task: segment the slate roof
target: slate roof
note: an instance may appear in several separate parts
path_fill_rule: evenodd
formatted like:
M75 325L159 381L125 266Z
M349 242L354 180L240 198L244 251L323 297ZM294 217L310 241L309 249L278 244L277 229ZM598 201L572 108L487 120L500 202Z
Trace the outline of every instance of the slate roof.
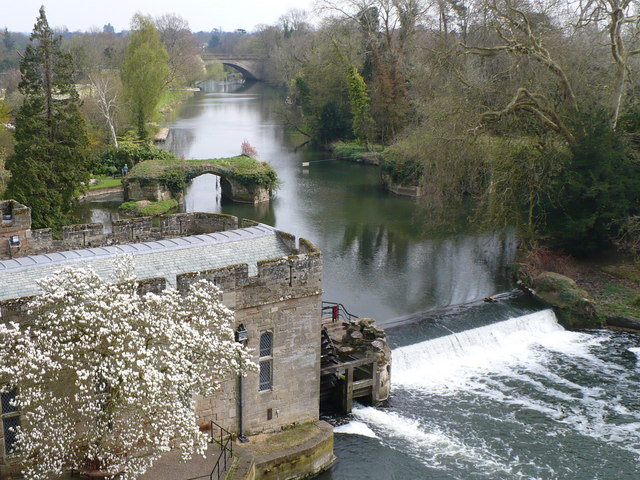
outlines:
M214 233L139 243L59 252L18 258L0 261L0 301L35 295L40 293L35 280L46 276L68 265L80 267L90 266L103 278L111 278L113 274L113 260L116 256L129 253L133 254L136 273L139 280L161 277L166 278L169 286L176 287L176 275L191 272L214 269L236 264L248 264L249 276L257 275L257 261L287 256L293 253L276 235L275 229L263 224L253 227Z

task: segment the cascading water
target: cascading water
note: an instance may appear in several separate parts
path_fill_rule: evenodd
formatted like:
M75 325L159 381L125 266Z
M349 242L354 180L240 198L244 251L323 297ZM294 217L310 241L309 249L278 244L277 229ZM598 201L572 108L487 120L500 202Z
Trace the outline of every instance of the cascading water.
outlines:
M532 353L531 345L540 342L547 342L566 331L558 324L552 310L546 310L475 328L395 349L393 353L393 384L397 386L429 386L438 380L446 383L449 389L453 377L461 372L466 375L484 369L495 369L498 364L521 360Z
M337 428L336 452L346 452L347 470L339 465L323 477L343 480L360 478L507 479L606 479L637 478L636 468L640 459L640 400L637 395L640 379L638 338L634 336L610 332L570 332L559 326L551 310L543 310L492 324L426 340L394 349L392 374L393 394L388 408L356 407L352 422ZM352 449L354 439L368 447L367 461ZM390 338L406 336L406 329L414 329L413 324L389 331ZM360 464L362 469L355 475L354 465Z

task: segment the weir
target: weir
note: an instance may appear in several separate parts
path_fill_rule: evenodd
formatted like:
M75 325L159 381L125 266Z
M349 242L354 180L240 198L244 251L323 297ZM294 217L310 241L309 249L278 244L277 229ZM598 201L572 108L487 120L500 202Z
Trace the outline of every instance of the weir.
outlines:
M516 362L532 355L531 345L538 343L543 343L555 334L564 332L564 328L558 323L553 311L548 309L447 335L394 349L394 385L421 388L435 387L458 381L459 377L481 372L502 364Z
M480 347L484 349L491 348L499 349L511 347L513 340L508 334L523 334L531 341L549 333L565 330L558 323L553 310L549 309L541 311L480 327L462 331L393 350L394 358L394 368L400 371L411 370L416 364L427 365L431 362L468 355L472 350Z

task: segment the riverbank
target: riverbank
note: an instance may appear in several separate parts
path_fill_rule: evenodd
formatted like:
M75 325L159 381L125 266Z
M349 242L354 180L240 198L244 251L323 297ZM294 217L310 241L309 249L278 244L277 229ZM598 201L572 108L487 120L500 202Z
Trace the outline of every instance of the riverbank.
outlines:
M124 188L120 179L114 178L112 182L103 182L91 186L77 199L82 202L124 202Z
M334 156L341 160L345 160L360 163L377 166L381 165L383 146L379 145L373 145L370 150L365 146L356 142L344 142L341 141L331 144L330 149Z
M640 263L630 257L614 251L604 253L595 259L583 260L555 253L543 248L522 258L519 263L519 278L528 286L535 286L535 280L544 272L553 272L574 280L578 288L586 292L587 298L593 305L598 323L608 328L640 331Z

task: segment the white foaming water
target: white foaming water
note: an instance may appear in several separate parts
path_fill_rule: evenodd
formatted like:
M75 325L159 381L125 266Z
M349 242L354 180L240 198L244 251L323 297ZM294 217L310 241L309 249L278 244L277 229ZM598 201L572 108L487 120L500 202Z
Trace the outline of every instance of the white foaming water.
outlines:
M518 363L535 361L540 354L533 346L540 345L549 350L566 352L578 356L590 356L586 343L588 337L584 334L566 331L558 324L553 310L544 310L508 320L399 348L393 350L393 385L414 388L428 387L433 388L444 387L449 390L459 386L464 387L469 377L487 371L494 372Z
M469 464L487 473L496 472L509 472L509 466L504 464L499 458L494 458L493 454L482 449L470 446L433 426L422 426L419 421L408 418L395 412L371 407L354 407L353 415L370 425L381 430L381 434L385 437L407 442L412 453L423 462L433 468L445 467L453 458L457 462Z
M352 421L348 423L334 428L334 433L353 434L359 435L372 438L379 438L365 423L358 421Z
M484 398L492 405L509 405L517 411L535 411L548 419L547 429L554 435L561 435L568 430L605 442L616 442L621 448L640 455L640 412L626 407L620 396L612 396L606 387L574 375L566 376L562 367L569 367L572 372L585 372L603 378L615 378L623 389L636 388L626 385L628 376L633 374L623 367L598 356L593 352L609 337L605 334L598 335L567 331L559 325L551 309L403 347L394 350L392 381L396 389L405 389L425 397L425 401L437 401L438 396L445 397L470 394L477 399ZM480 452L482 462L491 461L492 455L488 452ZM640 364L640 348L633 347L628 349L636 355ZM402 426L401 422L394 420L393 425ZM620 422L611 418L625 417ZM523 423L522 428L530 428L529 424Z

